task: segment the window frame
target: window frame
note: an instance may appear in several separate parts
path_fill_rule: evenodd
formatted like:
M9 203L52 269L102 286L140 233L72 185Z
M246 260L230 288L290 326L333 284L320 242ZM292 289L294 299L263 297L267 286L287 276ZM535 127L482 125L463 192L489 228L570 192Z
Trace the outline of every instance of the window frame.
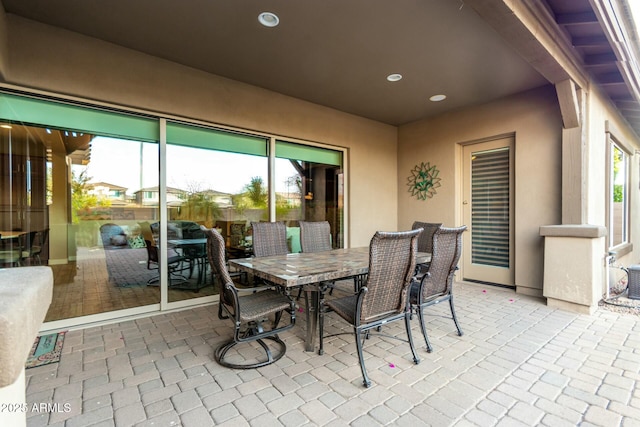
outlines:
M609 252L614 252L620 257L630 253L633 249L631 234L631 170L632 160L634 152L632 147L627 144L620 137L611 124L607 121L606 126L606 215L607 237L607 247ZM614 155L616 147L622 154L625 167L625 172L623 194L623 236L621 242L614 244L614 223L615 219L614 210Z

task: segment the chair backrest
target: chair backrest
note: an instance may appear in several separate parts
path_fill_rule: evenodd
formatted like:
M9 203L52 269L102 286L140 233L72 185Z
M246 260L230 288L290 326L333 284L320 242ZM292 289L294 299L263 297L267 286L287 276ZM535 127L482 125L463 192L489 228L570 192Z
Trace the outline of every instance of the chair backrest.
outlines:
M234 299L227 293L229 292L226 288L227 283L228 284L234 285L226 267L225 250L225 241L221 234L215 229L209 229L204 226L200 226L207 239L206 250L209 263L216 276L219 280L219 286L220 304L233 305Z
M319 252L332 250L330 229L330 225L328 221L318 221L316 222L300 221L300 240L302 252Z
M251 222L252 230L253 253L257 257L261 257L279 255L286 255L288 251L286 232L286 225L282 222Z
M367 323L386 316L402 312L407 309L407 290L415 269L417 246L417 240L422 228L410 231L396 232L376 232L371 241L369 248L369 270L366 285L368 291L363 298L360 320L361 323Z
M418 251L423 252L432 253L432 241L434 233L442 226L442 223L430 223L415 221L412 226L412 229L422 228L423 230L418 239Z
M466 230L467 226L463 226L455 228L441 228L437 230L433 237L433 247L432 256L429 268L430 275L426 277L422 288L423 292L423 299L438 295L443 295L449 293L451 289L455 272L461 255L462 243L462 233Z
M27 233L20 236L20 244L22 248L23 251L27 251L31 252L31 248L33 247L36 240L36 238L39 232L37 231L31 231Z
M45 228L45 229L39 232L39 240L37 244L42 247L43 246L47 243L49 232L49 228Z

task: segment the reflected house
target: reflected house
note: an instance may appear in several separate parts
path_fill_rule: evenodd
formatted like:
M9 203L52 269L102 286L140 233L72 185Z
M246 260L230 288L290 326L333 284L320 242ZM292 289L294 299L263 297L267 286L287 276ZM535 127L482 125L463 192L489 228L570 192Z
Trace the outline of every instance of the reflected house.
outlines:
M229 208L233 206L233 195L229 193L220 192L215 190L207 190L195 193L201 195L205 199L214 203L220 208Z
M94 195L101 199L105 199L111 202L112 206L127 204L127 198L126 194L127 188L113 184L103 182L87 183L88 190L88 194Z
M159 186L142 188L134 193L134 198L137 204L141 206L158 206L160 202L160 190ZM166 194L166 198L168 206L179 206L186 200L186 191L171 187L167 187Z

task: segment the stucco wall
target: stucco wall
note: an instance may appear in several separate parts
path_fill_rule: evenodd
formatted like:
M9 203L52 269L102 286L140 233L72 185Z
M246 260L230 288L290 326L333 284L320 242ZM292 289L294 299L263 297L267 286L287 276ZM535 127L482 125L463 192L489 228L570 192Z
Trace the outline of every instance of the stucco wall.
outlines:
M95 100L219 124L323 143L348 148L348 190L350 246L367 246L373 233L378 229L393 230L397 227L397 160L397 128L206 73L114 45L7 14L10 48L10 61L5 80L16 85Z
M8 41L7 18L2 3L0 3L0 79L4 78L8 60Z
M413 221L442 222L446 226L462 225L461 202L461 143L470 142L504 134L515 133L515 283L519 291L534 294L541 294L543 273L543 240L539 235L539 225L560 224L561 216L561 137L562 123L555 90L551 85L483 105L463 109L436 117L401 126L399 130L398 171L398 195L399 229L409 229ZM421 201L411 197L406 184L411 169L419 162L429 162L440 170L441 186L433 198Z
M589 97L590 119L588 125L589 134L588 147L589 152L587 177L588 181L587 192L587 215L589 224L604 226L608 228L607 219L607 211L609 191L607 182L608 142L606 135L606 124L608 120L610 128L615 129L614 136L625 146L633 152L629 160L630 188L629 198L631 215L630 216L630 240L636 250L618 259L617 264L626 267L638 263L637 249L640 245L640 221L638 221L640 209L639 157L634 151L639 149L638 138L624 120L620 118L616 110L609 99L593 84ZM609 249L608 244L608 238L603 240L602 257L606 255ZM610 270L619 279L626 275L620 270Z

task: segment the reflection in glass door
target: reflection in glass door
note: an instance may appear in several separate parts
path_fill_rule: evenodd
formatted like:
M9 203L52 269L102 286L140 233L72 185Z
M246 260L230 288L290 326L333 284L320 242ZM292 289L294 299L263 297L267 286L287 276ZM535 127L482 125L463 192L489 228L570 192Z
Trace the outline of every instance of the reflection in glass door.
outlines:
M145 198L148 188L158 188L158 144L102 136L90 133L48 127L28 126L13 123L2 128L0 141L2 205L0 214L2 253L16 254L15 259L0 258L3 267L17 267L33 265L50 265L55 279L53 300L45 321L55 321L160 303L160 289L149 285L157 273L148 262L148 256L138 223L158 219L158 207Z
M199 227L216 228L225 239L227 258L236 258L251 256L251 221L269 221L267 141L263 138L173 122L167 124L166 178L167 182L167 215L168 301L173 302L216 294L218 290L214 284L207 258L204 234ZM158 235L163 232L157 223Z
M299 221L328 221L330 225L332 244L334 248L344 248L342 152L321 147L310 146L277 140L275 165L276 175L275 189L276 193L276 220L285 222L287 226L288 241L291 252L301 252Z

